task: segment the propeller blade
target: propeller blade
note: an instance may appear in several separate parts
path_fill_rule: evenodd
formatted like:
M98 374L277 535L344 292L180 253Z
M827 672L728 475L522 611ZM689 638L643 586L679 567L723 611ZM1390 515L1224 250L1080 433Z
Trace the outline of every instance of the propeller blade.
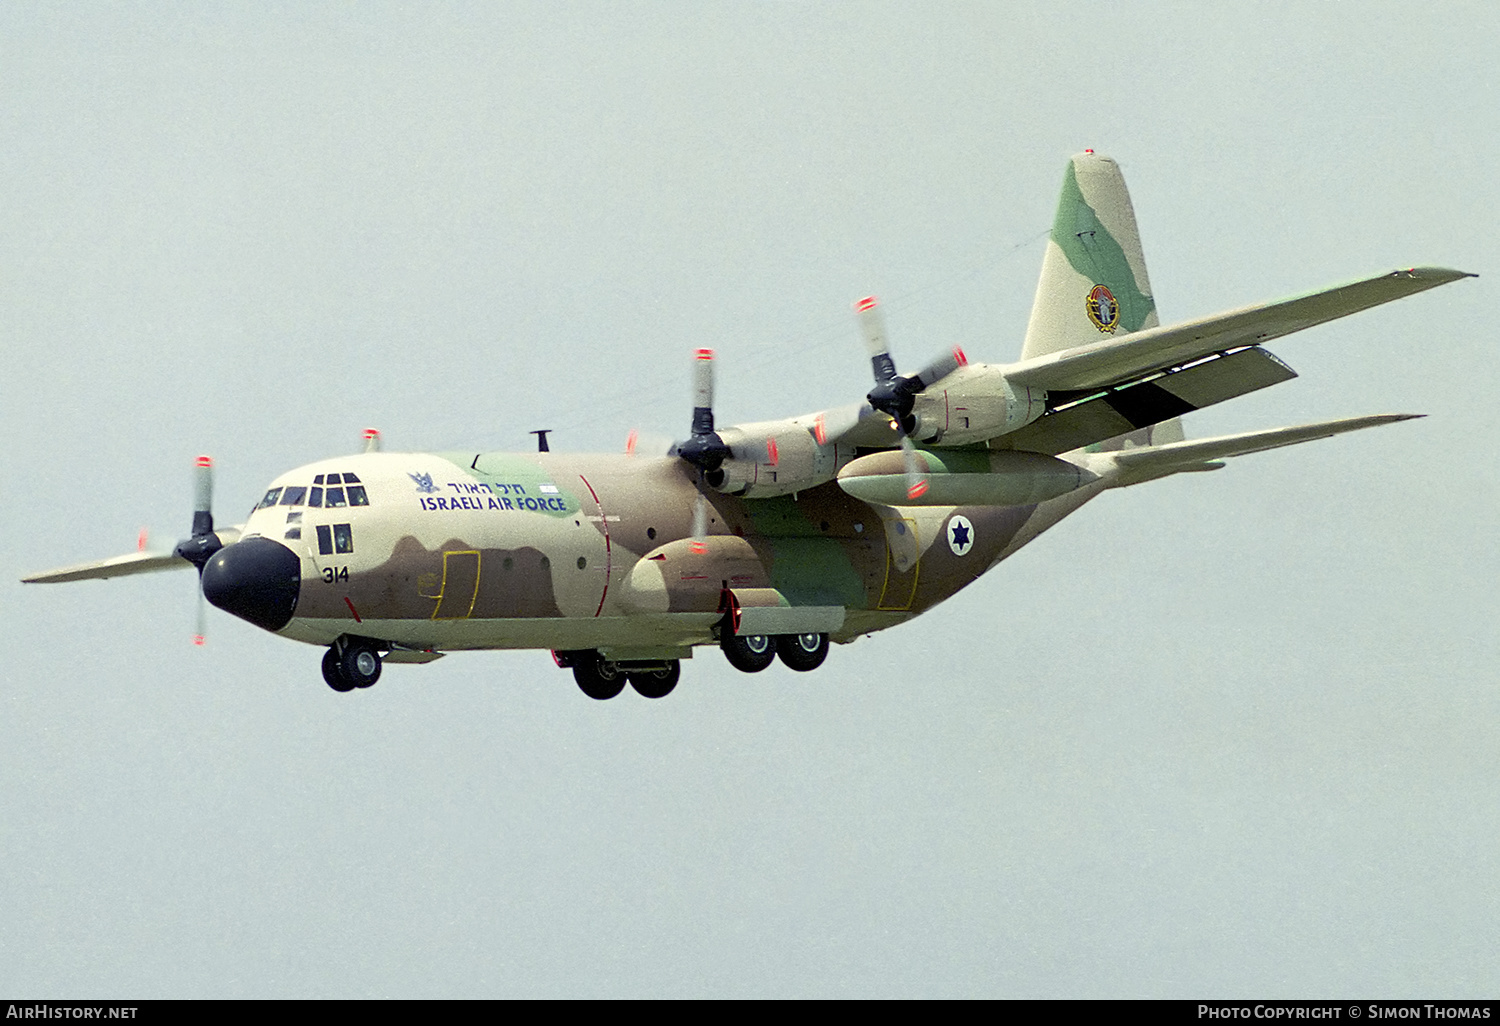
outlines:
M628 434L625 447L625 453L632 456L635 454L639 438L639 432L633 428Z
M932 385L961 367L967 365L968 360L962 349L956 346L949 353L933 361L915 376L914 381L917 386L913 391L918 392Z
M767 438L759 441L735 443L729 446L729 452L732 458L739 460L772 466L776 466L779 462L779 448L774 438Z
M871 296L857 301L854 307L864 341L871 357L873 375L877 384L882 384L898 376L895 365L889 353L888 340L883 315L876 298Z
M693 414L691 432L693 436L711 434L714 430L713 404L714 392L714 353L712 349L701 348L696 351L693 380Z
M901 438L906 477L906 493L908 498L914 500L919 498L928 491L929 485L926 465L916 449L910 437L903 434Z
M818 413L810 430L818 445L825 445L832 441L836 441L848 432L858 426L862 418L862 410L869 409L861 404L853 404Z
M363 430L364 451L366 453L377 452L381 451L381 435L379 430L374 428L367 428Z
M690 548L694 554L704 554L707 550L706 540L708 525L708 504L703 489L703 483L700 479L698 492L695 500L692 525L693 537Z
M213 530L213 518L211 514L213 486L213 461L208 455L199 455L195 464L195 502L191 533L194 538L211 534Z
M200 647L205 644L206 636L206 601L200 585L197 591L196 619L195 632L193 636L193 644Z

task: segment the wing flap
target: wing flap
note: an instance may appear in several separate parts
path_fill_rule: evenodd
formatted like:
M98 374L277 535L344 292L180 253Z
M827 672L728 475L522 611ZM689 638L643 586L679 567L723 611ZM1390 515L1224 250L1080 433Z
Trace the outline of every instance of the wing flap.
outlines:
M1064 400L1044 416L1017 431L992 440L991 446L1055 455L1090 445L1294 378L1297 374L1273 355L1255 346L1169 370L1149 379L1110 389L1050 396L1051 401Z
M1259 304L1163 328L1153 328L1013 364L1005 373L1011 383L1057 391L1080 390L1119 384L1160 369L1183 364L1209 354L1253 345L1473 275L1448 268L1422 267L1392 272L1270 303Z

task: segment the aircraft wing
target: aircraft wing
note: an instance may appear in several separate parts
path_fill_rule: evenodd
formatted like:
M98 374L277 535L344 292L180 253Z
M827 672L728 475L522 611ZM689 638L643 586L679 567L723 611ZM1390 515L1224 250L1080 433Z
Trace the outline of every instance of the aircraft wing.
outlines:
M182 557L169 553L134 552L128 554L97 561L37 573L22 579L22 583L57 583L88 579L105 579L120 576L193 567L192 563Z
M1043 388L1051 393L1085 390L1120 384L1149 373L1175 367L1217 353L1253 345L1476 274L1446 268L1422 267L1391 272L1274 302L1259 304L1167 327L1153 328L1027 360L1006 368L1006 377L1012 384Z
M1271 429L1122 450L1107 454L1121 470L1117 479L1111 482L1111 487L1122 487L1182 472L1214 470L1223 467L1221 459L1330 437L1347 432L1418 418L1423 415L1403 414L1386 414L1331 420L1296 426Z

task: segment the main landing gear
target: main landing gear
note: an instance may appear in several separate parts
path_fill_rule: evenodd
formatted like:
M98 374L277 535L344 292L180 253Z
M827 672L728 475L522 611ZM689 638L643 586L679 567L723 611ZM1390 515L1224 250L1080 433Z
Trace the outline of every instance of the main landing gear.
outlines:
M635 662L621 663L608 660L595 650L554 651L554 660L560 667L571 668L580 690L591 699L604 700L614 698L622 692L627 682L642 697L656 699L664 697L676 687L681 675L680 661L675 659L652 662Z
M680 661L675 659L655 661L611 661L596 650L556 650L551 654L559 667L571 670L581 691L590 698L601 701L616 698L628 685L643 697L653 699L665 697L676 687L681 675ZM807 633L792 635L756 635L742 636L725 633L721 637L720 646L730 664L745 672L758 672L768 668L778 657L792 671L808 672L818 668L827 656L830 645L827 633Z
M808 672L819 667L827 657L830 639L826 633L806 633L794 635L737 635L725 633L721 637L720 646L730 664L743 672L754 673L766 669L778 656L789 669L799 672Z
M335 691L346 692L359 688L368 688L377 682L381 673L381 658L374 645L369 640L354 638L341 638L328 649L322 661L322 673L327 684Z

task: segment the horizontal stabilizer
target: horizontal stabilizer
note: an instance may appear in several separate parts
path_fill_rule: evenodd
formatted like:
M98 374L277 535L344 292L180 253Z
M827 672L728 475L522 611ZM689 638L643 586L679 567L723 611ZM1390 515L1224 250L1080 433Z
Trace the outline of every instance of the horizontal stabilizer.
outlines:
M1158 327L1022 361L1005 369L1007 380L1014 385L1040 387L1050 392L1092 389L1125 382L1134 378L1218 352L1253 345L1473 275L1452 269L1424 267L1397 271L1271 303L1260 304L1166 327Z
M104 579L121 576L187 568L194 566L188 560L171 553L135 552L103 560L46 571L23 578L22 583L58 583L89 579Z
M1213 461L1330 437L1347 432L1419 418L1423 415L1405 414L1388 414L1331 420L1304 425L1264 430L1120 451L1109 454L1119 469L1118 476L1112 476L1111 487L1122 487L1177 473L1216 469L1222 465Z

